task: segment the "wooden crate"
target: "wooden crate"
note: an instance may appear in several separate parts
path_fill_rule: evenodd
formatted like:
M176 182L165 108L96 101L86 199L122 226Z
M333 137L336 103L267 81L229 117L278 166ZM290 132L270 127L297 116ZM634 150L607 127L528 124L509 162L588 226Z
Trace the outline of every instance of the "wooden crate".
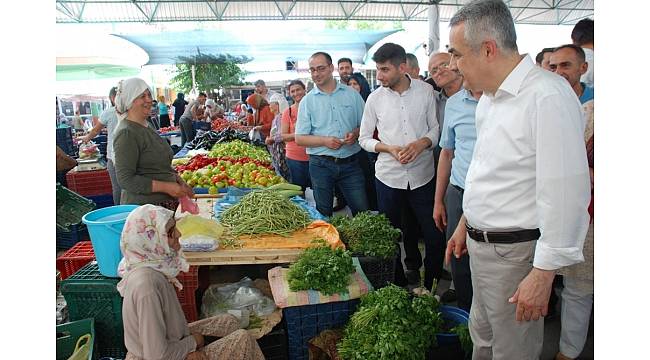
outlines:
M184 252L186 259L190 265L235 265L258 264L271 264L292 263L296 261L303 249L237 249L233 250L218 250L211 252Z

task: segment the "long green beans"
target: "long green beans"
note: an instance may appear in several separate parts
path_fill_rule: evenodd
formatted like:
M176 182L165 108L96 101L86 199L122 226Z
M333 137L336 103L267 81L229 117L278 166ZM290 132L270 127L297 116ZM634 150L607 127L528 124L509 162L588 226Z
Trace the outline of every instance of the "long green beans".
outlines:
M246 235L273 234L279 235L287 237L295 231L299 229L304 228L312 222L307 212L299 206L282 196L273 191L264 190L262 191L254 191L244 196L239 203L233 206L222 213L220 218L221 223L229 227L231 234L235 236Z

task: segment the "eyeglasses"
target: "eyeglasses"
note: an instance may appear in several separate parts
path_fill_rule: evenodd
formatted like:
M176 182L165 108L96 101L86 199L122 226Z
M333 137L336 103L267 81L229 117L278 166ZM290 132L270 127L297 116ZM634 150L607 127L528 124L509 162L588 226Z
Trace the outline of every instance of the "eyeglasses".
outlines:
M329 65L327 66L319 66L315 68L309 68L309 72L313 74L314 73L316 72L321 73L325 71L329 66Z
M449 68L449 63L445 62L446 63L441 63L439 66L432 68L430 74L431 76L436 75L439 71L444 70Z

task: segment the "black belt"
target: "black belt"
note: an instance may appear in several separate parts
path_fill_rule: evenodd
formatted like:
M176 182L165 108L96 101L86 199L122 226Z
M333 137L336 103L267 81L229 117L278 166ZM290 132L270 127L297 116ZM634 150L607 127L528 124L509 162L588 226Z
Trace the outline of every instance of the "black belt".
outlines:
M476 229L467 224L465 225L469 236L476 241L490 243L510 244L537 240L541 235L539 229L531 229L508 232L487 232Z
M355 154L345 158L339 158L331 156L325 155L311 155L309 156L317 157L330 161L331 161L337 164L341 164L348 163L353 161L357 161L357 154Z
M464 189L456 185L450 183L450 185L460 192L463 193L464 193Z

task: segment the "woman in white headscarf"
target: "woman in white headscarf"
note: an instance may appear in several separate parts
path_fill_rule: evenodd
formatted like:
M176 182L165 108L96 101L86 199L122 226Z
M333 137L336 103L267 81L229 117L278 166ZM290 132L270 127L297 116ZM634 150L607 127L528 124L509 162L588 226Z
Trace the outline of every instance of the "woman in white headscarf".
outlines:
M227 314L201 320L188 325L175 291L173 287L182 288L176 277L181 270L187 273L189 266L180 250L179 239L181 235L176 226L173 212L160 206L144 205L134 210L128 217L122 233L120 245L123 256L118 268L118 273L122 278L116 288L124 299L122 312L125 344L128 352L125 360L148 360L159 359L172 360L219 359L264 360L263 354L253 337L245 330L239 329L239 322L234 316ZM204 347L204 336L222 337L217 341Z
M150 204L159 205L175 211L178 204L178 198L185 196L193 197L193 191L176 172L171 166L173 152L169 144L147 125L147 120L152 104L152 97L147 84L139 78L133 78L120 81L115 100L115 105L119 122L114 134L115 169L118 182L122 188L121 204Z

